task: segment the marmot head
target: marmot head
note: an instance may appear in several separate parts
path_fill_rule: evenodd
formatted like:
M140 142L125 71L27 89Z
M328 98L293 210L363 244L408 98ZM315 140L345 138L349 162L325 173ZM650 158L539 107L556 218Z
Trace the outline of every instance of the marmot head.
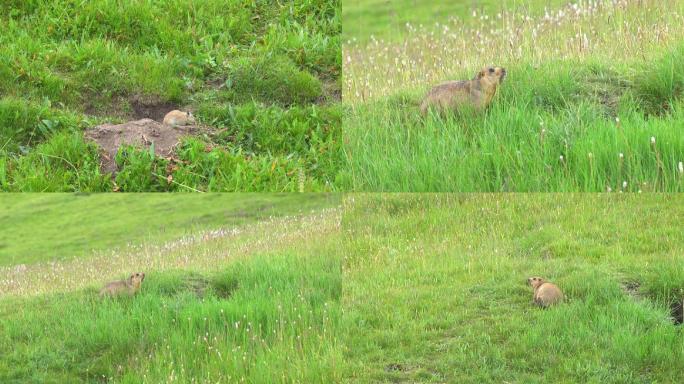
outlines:
M192 112L188 111L187 113L186 111L187 119L188 124L195 124L196 122L194 115L193 116Z
M529 277L527 280L528 285L529 285L535 289L545 282L545 281L543 278L539 277Z
M137 272L130 275L129 280L133 285L138 286L141 284L145 277L145 273L139 272Z
M483 79L492 84L501 84L506 76L506 72L505 68L499 67L485 67L477 74L476 79Z

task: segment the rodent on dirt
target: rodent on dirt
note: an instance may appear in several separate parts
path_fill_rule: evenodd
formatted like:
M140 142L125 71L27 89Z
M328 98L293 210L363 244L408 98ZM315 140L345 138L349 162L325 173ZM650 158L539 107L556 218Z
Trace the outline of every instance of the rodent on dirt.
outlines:
M196 121L194 115L190 112L183 112L178 110L174 110L167 113L163 119L163 123L172 127L190 125L194 125Z

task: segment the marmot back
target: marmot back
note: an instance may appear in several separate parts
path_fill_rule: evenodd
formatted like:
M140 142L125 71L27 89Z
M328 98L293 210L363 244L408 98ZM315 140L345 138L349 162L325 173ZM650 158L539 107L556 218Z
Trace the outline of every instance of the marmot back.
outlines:
M112 296L127 295L132 296L140 290L143 281L145 277L145 273L138 272L133 274L126 280L110 282L100 291L100 296Z
M555 284L551 283L540 277L531 277L527 279L528 285L532 286L534 290L533 298L533 302L538 305L545 308L558 303L562 301L564 297L562 292Z
M172 126L172 127L190 125L194 125L196 121L194 117L191 112L184 112L177 110L173 110L166 114L163 121L164 124Z
M430 108L434 108L441 112L462 110L470 108L479 111L485 109L491 102L495 94L498 87L502 82L506 75L506 70L501 67L487 67L480 70L474 79L465 81L453 81L441 84L431 89L422 102L420 108L422 114L425 115Z

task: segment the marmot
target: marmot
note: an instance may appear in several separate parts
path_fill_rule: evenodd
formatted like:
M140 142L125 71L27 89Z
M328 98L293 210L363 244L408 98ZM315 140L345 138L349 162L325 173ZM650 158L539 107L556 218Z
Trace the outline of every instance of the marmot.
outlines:
M110 282L100 291L100 296L117 296L125 294L132 296L140 290L143 281L145 277L144 273L137 272L131 275L127 280Z
M184 112L177 110L173 110L166 114L163 120L164 124L172 126L172 127L190 125L195 125L195 119L194 115L190 112Z
M501 67L485 67L478 73L474 79L465 81L452 81L441 84L431 89L422 102L420 109L422 114L425 115L430 107L434 107L441 112L445 112L450 110L455 111L469 108L478 111L482 110L490 104L495 94L498 87L502 82L506 75L506 70Z
M540 277L531 277L527 279L527 284L534 288L533 302L538 305L545 308L549 306L557 303L563 300L563 294L559 288L554 284L547 281Z

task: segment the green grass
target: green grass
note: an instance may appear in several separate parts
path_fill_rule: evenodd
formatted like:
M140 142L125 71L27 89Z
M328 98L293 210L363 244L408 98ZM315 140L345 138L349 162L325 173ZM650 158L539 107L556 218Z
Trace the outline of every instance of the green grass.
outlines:
M190 382L195 381L294 382L592 382L625 383L677 382L684 357L680 326L673 325L668 306L684 297L684 234L681 230L682 199L679 195L634 194L349 194L341 207L336 196L270 195L178 195L172 200L150 194L62 195L9 194L1 198L3 237L0 280L0 382ZM566 302L546 310L533 306L525 278L539 274L558 284L566 295ZM131 298L101 300L96 294L106 281L123 278L135 270L147 272L141 293Z
M638 96L642 85L637 83L631 88L615 91L609 82L599 85L610 92L619 92L615 105L605 104L593 89L583 88L591 79L605 75L607 68L598 68L598 74L564 65L550 66L543 68L556 73L555 82L543 84L520 68L508 79L492 108L483 115L469 116L419 116L416 97L397 97L356 107L345 122L347 128L350 189L380 191L607 191L684 191L684 173L680 170L684 157L684 138L681 134L681 124L684 120L684 104L676 100L665 115L648 114L647 105L670 99L650 95Z
M341 72L340 7L339 0L316 0L276 2L204 1L199 4L187 0L118 2L101 0L85 3L78 1L33 0L4 2L0 7L0 95L0 191L174 191L178 190L245 191L335 191L341 158L340 76ZM99 154L85 143L80 133L96 124L150 117L146 109L164 111L192 108L201 123L209 127L209 133L182 142L198 140L205 144L192 163L181 162L177 169L167 170L163 159L145 159L143 155L133 156L116 180L99 173ZM253 118L248 121L234 118L249 110ZM253 131L254 123L268 121L258 132ZM167 183L167 176L177 177L183 180ZM51 161L41 154L48 150ZM79 152L75 158L67 154Z
M195 273L188 271L147 274L142 292L133 299L100 300L93 289L61 295L47 295L39 298L0 300L0 340L0 377L4 383L40 382L45 383L81 383L99 381L130 383L202 380L225 382L242 381L257 383L286 382L326 383L335 380L340 374L334 369L339 355L335 338L339 314L340 273L335 259L289 251L255 256L248 260L236 262L213 273ZM7 311L19 307L19 311Z
M352 40L363 43L368 42L372 37L385 40L396 41L406 37L409 32L408 23L414 28L426 27L431 29L437 23L444 24L454 19L467 23L471 22L482 16L494 18L499 13L504 11L519 10L530 11L535 14L543 13L544 7L552 8L571 2L567 0L475 0L442 1L436 0L343 0L343 40ZM472 16L474 11L476 16Z
M6 194L0 198L0 227L4 228L0 235L0 267L50 261L60 261L87 257L95 251L104 251L116 248L123 249L128 245L151 241L162 242L207 229L239 227L272 217L304 213L332 205L337 199L334 195L318 194L307 195L289 194L215 194L199 195L183 194L174 196L150 194L123 194L119 195L85 194Z
M664 8L681 11L684 1L647 2L620 8L604 5L589 13L575 13L570 7L552 11L548 19L525 12L511 11L502 20L484 21L466 25L448 24L451 29L434 32L414 30L400 43L351 44L345 48L345 149L347 165L341 178L348 189L362 191L684 191L684 141L682 137L684 74L678 63L684 58L684 41L672 29L682 25L677 18L662 17ZM506 67L508 75L489 109L485 113L468 116L448 115L420 117L418 105L430 86L451 79L470 79L481 66L493 64ZM632 29L646 27L659 33L659 39L637 34ZM577 30L593 32L578 35Z
M22 223L25 233L34 219L25 219L43 212L43 220L61 228L61 239L77 242L80 232L87 233L97 226L110 241L92 242L96 246L115 246L114 236L137 245L129 249L110 248L100 255L61 260L40 245L55 242L53 238L41 238L46 229L36 226L28 245L11 245L34 249L33 259L44 263L27 265L26 269L4 268L0 290L0 316L0 383L184 382L246 382L255 383L292 382L323 383L340 382L341 353L339 335L341 281L337 199L268 195L239 195L179 196L171 200L145 195L104 195L83 197L21 194L1 198L10 205L14 223ZM105 281L122 278L139 269L147 273L141 291L134 297L103 299L97 295ZM141 241L139 223L152 227L165 226ZM237 232L225 233L209 230L240 222ZM25 238L13 237L12 243L26 243ZM154 218L162 209L166 220ZM293 214L310 207L313 213ZM69 245L83 252L83 245ZM291 211L290 217L276 217ZM104 224L108 218L118 223ZM113 218L112 210L121 214Z
M669 303L684 296L684 236L678 219L682 214L682 198L676 195L520 194L402 195L357 195L347 200L343 222L348 249L344 260L343 281L345 372L346 382L433 382L437 383L512 382L583 382L626 383L679 382L684 356L682 330L670 321ZM531 275L541 275L558 284L568 297L565 303L543 311L532 304L532 292L524 280ZM637 292L626 289L636 283L640 284Z

